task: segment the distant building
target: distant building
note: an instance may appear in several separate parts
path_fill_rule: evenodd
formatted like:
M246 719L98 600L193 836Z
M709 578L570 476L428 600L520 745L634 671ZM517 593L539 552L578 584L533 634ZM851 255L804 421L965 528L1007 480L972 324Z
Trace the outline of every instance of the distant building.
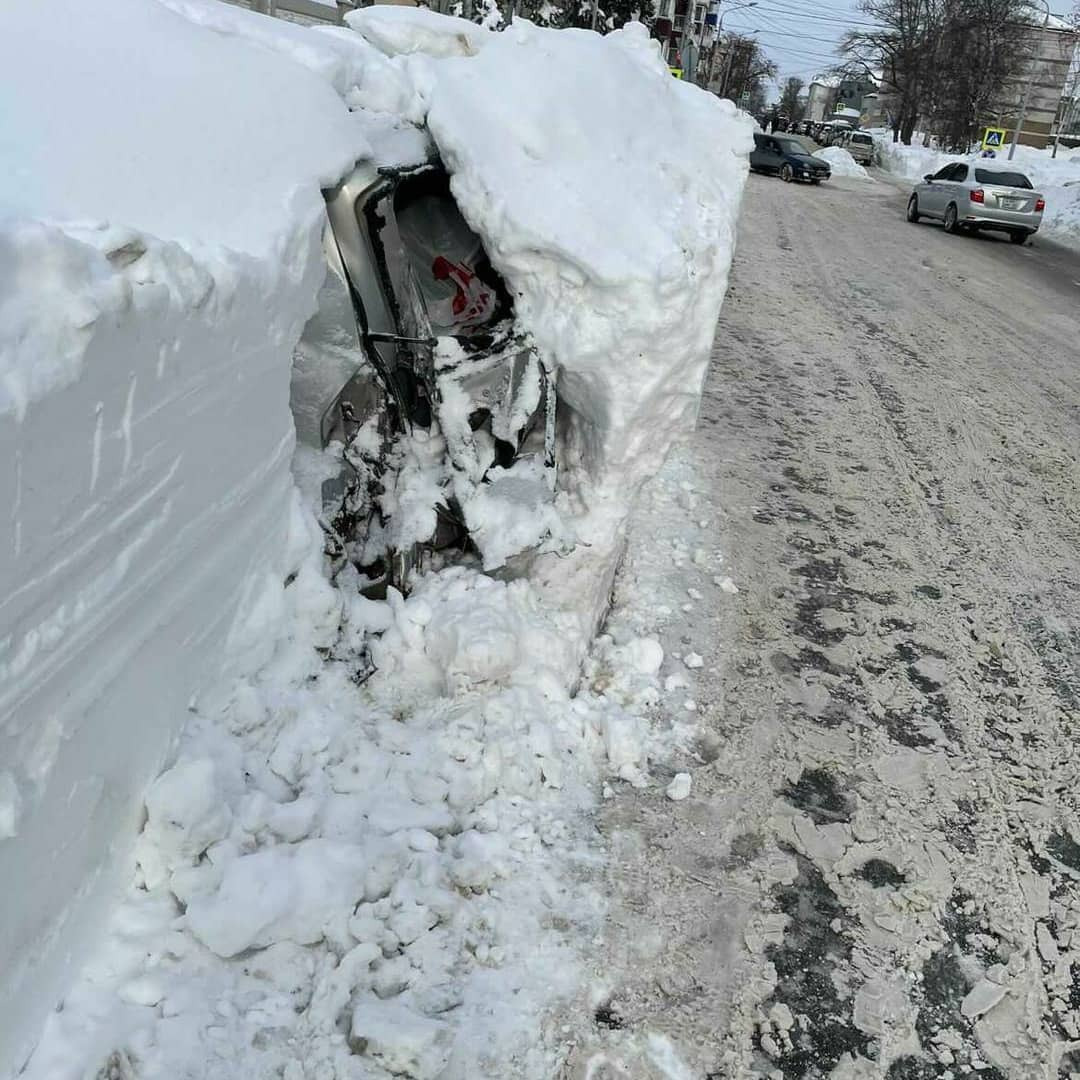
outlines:
M837 118L837 114L844 113L843 118L850 121L852 113L843 110L853 110L855 115L863 113L863 101L867 96L876 95L879 89L880 76L870 72L854 74L850 73L817 75L810 85L808 91L807 118L816 122L821 122Z
M1027 91L1027 109L1019 141L1023 144L1042 147L1047 145L1059 121L1068 125L1070 72L1075 66L1079 38L1076 30L1063 20L1051 16L1048 22L1033 27L1030 42L1031 56L1016 79L1007 86L1000 100L993 105L985 122L1009 129L1010 140L1018 122L1022 101Z
M876 92L863 95L860 111L859 126L863 128L880 128L888 126L888 114L885 107L885 99L881 93Z
M827 119L833 110L840 81L838 77L827 75L818 75L809 85L807 97L807 109L806 118L815 122L821 122Z

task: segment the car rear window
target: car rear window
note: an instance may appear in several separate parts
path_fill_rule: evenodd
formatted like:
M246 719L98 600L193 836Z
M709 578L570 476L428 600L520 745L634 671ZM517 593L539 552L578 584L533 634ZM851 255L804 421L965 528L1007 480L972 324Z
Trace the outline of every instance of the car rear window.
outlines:
M1028 178L1021 173L976 168L975 173L976 182L986 184L1031 190L1032 185Z
M852 142L866 144L872 144L873 140L870 136L861 134L854 134L850 137Z

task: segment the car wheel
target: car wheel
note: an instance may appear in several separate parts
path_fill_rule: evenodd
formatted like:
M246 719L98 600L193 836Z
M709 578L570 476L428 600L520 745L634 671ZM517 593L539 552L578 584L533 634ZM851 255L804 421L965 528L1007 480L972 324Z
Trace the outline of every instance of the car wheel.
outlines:
M1009 234L1010 241L1014 244L1021 245L1025 243L1029 237L1028 232L1014 232Z
M821 182L821 178L812 178L810 182L814 185L820 185Z
M918 209L918 201L917 196L913 193L910 197L907 206L907 214L906 212L907 221L913 223L918 223L921 216Z
M791 165L785 163L781 168L779 173L780 177L784 182L789 183L794 179L794 174Z
M958 220L958 212L955 204L950 204L945 213L944 222L944 227L946 232L953 235L957 234L962 230Z

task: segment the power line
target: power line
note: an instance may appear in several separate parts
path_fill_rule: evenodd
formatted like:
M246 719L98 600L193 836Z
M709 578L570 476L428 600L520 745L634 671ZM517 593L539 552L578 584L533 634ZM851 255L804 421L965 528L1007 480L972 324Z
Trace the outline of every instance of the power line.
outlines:
M830 39L814 37L808 35L777 30L760 30L759 33L771 36L778 36L799 38L800 40L811 41L832 45L839 45L839 41L835 39Z
M789 18L819 22L824 22L849 27L860 27L881 29L880 24L858 20L827 16L815 15L808 14L790 9L766 4L759 4L755 10L765 11Z

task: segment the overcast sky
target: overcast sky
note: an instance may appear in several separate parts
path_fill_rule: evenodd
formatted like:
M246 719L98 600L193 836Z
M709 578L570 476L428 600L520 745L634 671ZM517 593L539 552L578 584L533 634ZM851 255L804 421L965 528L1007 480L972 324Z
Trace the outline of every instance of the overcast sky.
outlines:
M723 18L723 28L755 36L762 44L766 53L780 68L779 81L796 74L808 84L814 75L837 63L836 47L846 30L867 23L867 18L858 9L856 0L759 0L756 7L735 11L732 4L721 2L721 12L727 11Z
M838 62L836 46L847 29L871 25L859 9L857 0L758 0L756 7L739 10L732 9L746 0L722 0L723 28L755 36L762 44L767 54L779 67L779 83L795 74L808 84L814 76ZM1056 12L1072 6L1062 0L1050 0L1050 10Z

